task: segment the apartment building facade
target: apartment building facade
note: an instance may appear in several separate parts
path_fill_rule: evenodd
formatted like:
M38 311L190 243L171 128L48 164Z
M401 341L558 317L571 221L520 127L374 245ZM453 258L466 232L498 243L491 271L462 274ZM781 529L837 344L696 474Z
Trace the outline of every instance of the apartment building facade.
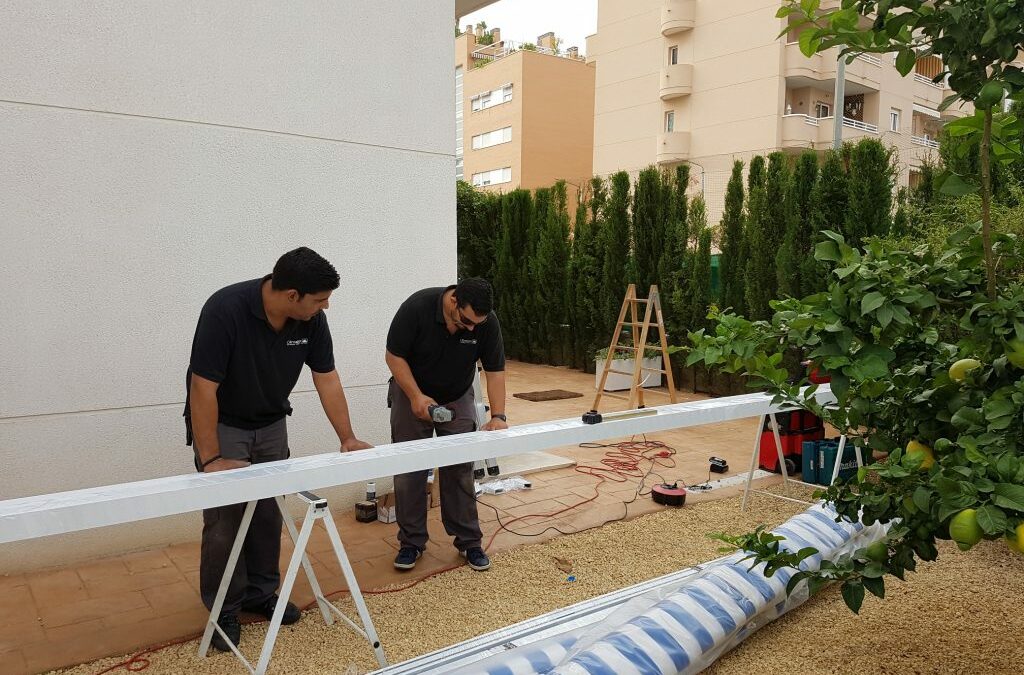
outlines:
M922 162L937 155L937 135L944 121L967 113L953 108L940 113L937 108L949 91L943 84L930 81L942 68L935 56L920 59L913 74L901 78L891 56L861 56L845 67L845 96L840 106L834 99L838 51L834 49L808 58L800 52L796 30L780 37L787 20L775 18L779 0L598 0L598 32L587 40L587 61L596 67L594 172L602 176L622 169L633 172L652 164L668 166L687 160L707 199L711 222L718 222L732 161L778 150L796 153L806 149L823 150L832 147L834 126L840 119L844 141L870 136L898 149L899 183L906 186ZM838 0L824 0L821 7L839 6Z
M482 189L505 192L521 187L530 189L549 186L559 180L567 181L571 200L592 175L595 72L573 47L562 52L553 33L540 36L536 43L520 43L502 39L498 28L488 31L470 26L456 40L455 68L456 90L456 177Z

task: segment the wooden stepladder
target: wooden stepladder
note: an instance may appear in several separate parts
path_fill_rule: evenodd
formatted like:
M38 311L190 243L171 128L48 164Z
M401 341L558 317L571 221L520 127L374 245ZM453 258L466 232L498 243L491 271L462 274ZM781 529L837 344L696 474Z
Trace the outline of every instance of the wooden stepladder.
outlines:
M603 396L628 400L630 408L645 408L644 391L644 373L660 373L666 376L668 390L667 395L672 403L678 403L670 361L663 315L658 287L652 284L647 299L642 299L637 296L635 284L629 284L609 348L592 409L597 411ZM647 368L643 366L643 357L648 347L647 340L652 327L659 333L661 356L661 368ZM607 393L604 389L609 372L633 377L628 397ZM632 372L614 369L614 354L618 351L632 352L634 366ZM633 341L632 346L620 345L619 341L624 325L629 325ZM640 318L639 305L645 305L642 322ZM655 390L651 393L666 394Z

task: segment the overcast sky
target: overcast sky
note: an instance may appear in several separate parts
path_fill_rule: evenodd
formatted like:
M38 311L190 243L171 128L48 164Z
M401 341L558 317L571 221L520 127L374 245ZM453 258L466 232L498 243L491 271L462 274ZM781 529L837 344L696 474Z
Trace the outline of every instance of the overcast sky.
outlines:
M597 0L500 0L494 4L467 15L459 21L460 27L484 21L488 28L501 28L501 38L521 42L535 42L539 35L552 31L563 40L563 48L577 46L583 54L586 50L586 36L596 33L597 9Z

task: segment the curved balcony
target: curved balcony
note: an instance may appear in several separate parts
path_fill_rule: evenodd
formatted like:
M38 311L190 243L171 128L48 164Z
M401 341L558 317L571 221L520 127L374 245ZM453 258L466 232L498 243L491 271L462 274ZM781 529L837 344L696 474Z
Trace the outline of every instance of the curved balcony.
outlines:
M695 24L695 14L696 0L665 0L661 12L661 34L666 37L692 29Z
M658 164L669 164L684 161L689 158L690 148L690 132L676 131L659 134L657 138L657 144L656 160Z
M688 95L692 92L693 64L673 64L662 68L661 74L660 99L666 101Z

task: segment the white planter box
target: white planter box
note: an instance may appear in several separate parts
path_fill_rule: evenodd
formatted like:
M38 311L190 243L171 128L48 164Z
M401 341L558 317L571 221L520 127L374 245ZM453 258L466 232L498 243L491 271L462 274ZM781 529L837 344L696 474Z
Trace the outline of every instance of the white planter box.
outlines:
M621 391L630 389L632 382L632 376L609 372L603 391ZM658 387L662 385L662 373L644 370L641 375L641 380L645 388ZM634 368L634 359L613 361L612 369L620 371L632 373ZM661 356L644 359L642 363L643 367L658 370L663 369ZM596 365L595 380L595 389L599 386L602 373L605 363L599 360L595 360Z

